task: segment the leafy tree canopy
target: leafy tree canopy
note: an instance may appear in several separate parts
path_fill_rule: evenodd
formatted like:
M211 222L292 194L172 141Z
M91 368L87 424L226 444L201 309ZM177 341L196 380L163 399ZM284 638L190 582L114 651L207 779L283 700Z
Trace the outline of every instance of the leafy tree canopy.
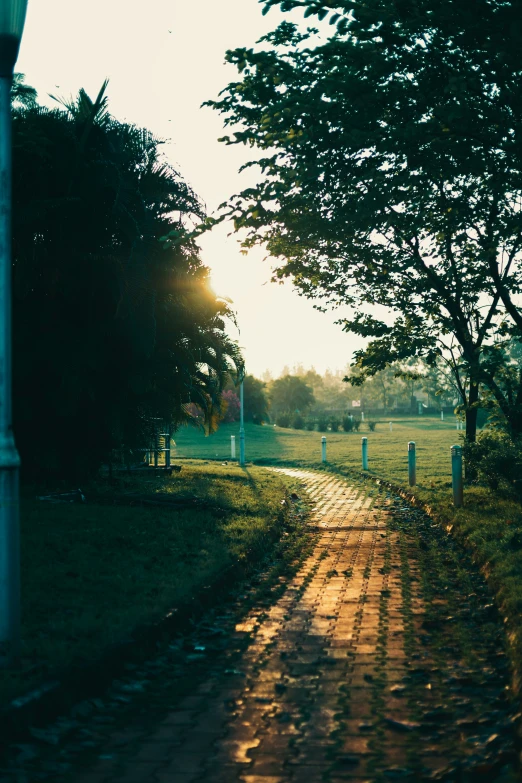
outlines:
M61 108L50 110L36 104L34 92L15 79L13 93L13 216L14 377L15 427L26 473L77 477L96 470L114 449L145 447L158 420L173 429L187 418L185 405L196 402L205 412L208 426L217 423L222 391L230 372L242 373L242 359L238 347L226 334L225 326L232 313L228 303L215 297L208 283L208 270L202 263L194 240L177 244L163 238L187 220L203 220L203 207L189 186L161 155L161 141L144 129L118 121L109 114L104 85L94 101L82 89L76 99L63 102Z
M302 413L307 411L311 408L315 401L312 389L302 378L294 375L287 375L272 382L269 389L269 393L271 409L275 414L282 413Z
M371 339L368 348L357 356L360 369L372 373L392 362L416 356L432 361L447 351L454 368L463 367L471 380L466 394L468 437L474 437L479 384L486 383L495 392L513 431L522 432L522 374L516 374L516 386L510 402L504 385L495 381L501 366L498 340L522 337L522 314L516 300L522 289L520 204L522 197L522 66L519 55L522 38L521 0L331 0L267 0L264 11L277 4L284 11L300 8L320 22L318 28L303 29L285 21L255 49L239 48L226 54L242 76L210 104L223 114L233 133L223 138L226 143L251 145L262 153L251 165L259 166L262 175L257 185L231 198L226 212L233 217L236 229L246 229L246 246L263 242L278 261L276 277L291 277L301 293L326 305L350 304L355 317L344 321L344 328ZM385 306L391 318L382 320L371 313L373 305Z
M244 379L244 415L245 421L249 421L258 424L268 420L268 400L265 383L251 375L246 375Z

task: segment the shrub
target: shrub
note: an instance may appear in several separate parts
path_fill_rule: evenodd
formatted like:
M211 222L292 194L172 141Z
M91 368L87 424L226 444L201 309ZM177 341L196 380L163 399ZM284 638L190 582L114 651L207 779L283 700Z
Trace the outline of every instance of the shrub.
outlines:
M375 421L369 421L367 422L370 433L371 432L373 432L376 430L377 422Z
M226 390L222 395L222 421L225 423L232 423L238 421L240 417L240 401L238 396L233 390Z
M314 419L308 419L305 424L306 430L311 431L313 431L315 429L316 423Z
M277 416L276 421L276 425L282 427L288 428L290 425L290 414L286 413L281 413Z
M354 419L349 416L345 416L342 420L342 429L346 432L352 432L354 429Z
M295 429L300 429L298 430L304 429L305 424L305 420L303 416L300 414L296 414L293 419L292 426Z
M520 479L522 463L522 449L520 443L516 443L504 432L493 430L486 430L478 434L476 443L464 442L463 453L468 473L476 477L477 482L483 482L493 491L506 490L517 493L518 497L522 496L522 483Z
M339 429L339 420L335 418L331 418L330 421L330 430L333 432L337 432Z
M324 417L320 417L317 421L317 430L321 432L326 432L328 429L328 419Z
M354 419L353 422L353 427L354 431L359 432L361 424L361 420L359 419Z

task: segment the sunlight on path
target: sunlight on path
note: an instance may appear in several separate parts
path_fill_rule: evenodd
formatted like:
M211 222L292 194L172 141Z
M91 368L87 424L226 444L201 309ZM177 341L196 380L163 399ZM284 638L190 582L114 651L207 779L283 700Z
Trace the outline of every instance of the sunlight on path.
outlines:
M449 765L451 755L461 760L474 752L466 731L455 727L454 718L486 715L501 700L504 684L501 680L466 693L454 682L451 710L443 702L443 680L451 673L455 681L460 663L451 661L451 652L432 651L425 633L425 608L420 596L422 582L413 538L393 523L395 499L364 487L356 489L328 474L302 470L281 470L299 481L313 503L309 527L320 534L313 554L290 582L283 596L265 611L255 610L235 628L235 639L252 633L252 640L234 670L211 674L194 695L183 700L159 726L151 725L148 733L134 741L131 755L109 770L103 759L89 772L74 778L80 783L101 783L105 781L169 783L286 783L308 783L399 779L414 780L440 779L437 774ZM477 660L484 660L485 651L477 648ZM496 755L504 753L496 739Z

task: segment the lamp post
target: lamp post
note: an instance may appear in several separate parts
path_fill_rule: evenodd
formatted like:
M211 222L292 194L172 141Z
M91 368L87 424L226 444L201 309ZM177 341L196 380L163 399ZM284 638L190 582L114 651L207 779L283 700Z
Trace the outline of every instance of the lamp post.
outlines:
M20 460L15 444L12 427L11 380L11 139L11 111L10 98L12 79L23 30L28 0L0 0L0 666L10 666L19 656L20 632L20 574L19 531L19 492L18 488Z
M245 464L245 441L244 418L244 385L242 380L240 387L240 449L239 464L242 468Z

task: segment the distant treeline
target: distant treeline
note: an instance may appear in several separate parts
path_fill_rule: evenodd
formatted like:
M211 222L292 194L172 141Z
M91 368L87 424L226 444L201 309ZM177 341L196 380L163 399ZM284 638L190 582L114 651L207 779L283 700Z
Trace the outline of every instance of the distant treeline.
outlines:
M458 402L458 392L454 387L452 375L441 364L430 366L422 362L416 363L391 365L370 378L360 378L356 368L348 368L344 371L327 372L322 375L312 368L306 369L300 365L284 368L279 378L273 379L269 373L265 373L262 380L248 375L245 380L245 419L254 422L268 421L288 426L295 420L303 428L310 419L315 422L327 420L332 414L340 420L347 414L359 415L361 410L373 410L382 414L399 409L402 413L417 412L419 400L434 411L455 407ZM239 401L237 391L230 384L224 395L227 407L224 415L225 421L236 421L239 417ZM354 401L361 404L353 406Z

